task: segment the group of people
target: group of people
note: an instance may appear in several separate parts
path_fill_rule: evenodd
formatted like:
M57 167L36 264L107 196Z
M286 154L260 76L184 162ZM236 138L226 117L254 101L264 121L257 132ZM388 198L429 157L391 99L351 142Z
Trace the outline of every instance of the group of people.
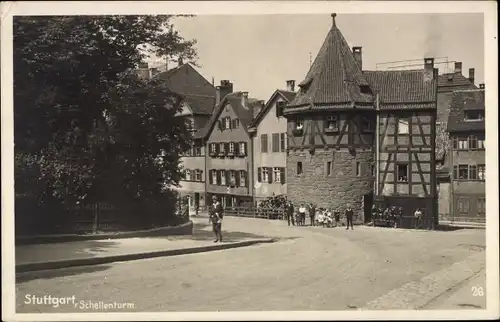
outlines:
M292 225L305 226L307 216L309 216L310 222L310 226L335 227L340 226L341 216L341 210L338 208L333 210L328 208L318 208L313 203L307 204L300 204L297 210L291 201L288 201L286 205L285 212L286 218L288 222L288 226ZM346 229L353 228L353 211L350 205L347 206L344 212L344 216L346 221Z

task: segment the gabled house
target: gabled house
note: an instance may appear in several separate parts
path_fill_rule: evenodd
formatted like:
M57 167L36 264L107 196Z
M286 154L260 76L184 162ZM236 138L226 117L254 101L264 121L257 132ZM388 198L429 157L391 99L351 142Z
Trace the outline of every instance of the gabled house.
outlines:
M446 220L464 222L468 221L484 223L486 210L485 191L485 152L485 93L484 84L480 84L480 89L458 90L453 92L447 128L450 138L449 152L448 183L440 183L440 213L441 219Z
M427 216L434 216L437 209L435 185L434 148L437 95L437 75L432 58L425 59L425 68L421 70L381 71L362 71L362 47L355 47L351 50L335 22L336 14L332 14L333 24L318 54L304 80L300 83L297 95L283 110L288 123L287 190L289 199L295 203L312 202L321 207L336 208L343 212L348 204L354 209L354 222L370 221L370 211L374 196L383 201L386 206L404 206L407 215L413 213L417 207L425 209Z
M250 126L249 132L251 133L253 145L253 162L254 192L255 201L258 202L268 197L287 194L286 181L287 133L287 121L283 114L283 110L284 106L292 101L296 95L295 90L295 81L290 79L287 83L287 90L282 90L278 89L273 93L263 108L256 116Z
M181 110L176 116L184 119L189 127L193 136L192 147L183 154L180 161L183 173L183 177L177 190L183 196L187 197L190 213L195 213L199 207L206 203L205 183L206 179L205 162L206 147L203 138L200 134L202 130L207 123L214 109L217 93L216 88L210 83L189 63L183 64L181 59L177 67L161 72L154 68L150 69L149 77L161 80L171 90L182 96ZM145 70L142 74L146 75Z
M254 117L262 107L262 102L248 97L248 92L233 92L233 84L225 79L218 88L218 102L212 115L201 135L206 138L207 155L205 159L207 176L206 189L208 197L215 196L219 197L224 207L253 206L253 183L254 179L252 175L253 164L252 155L252 142L249 132L249 127Z

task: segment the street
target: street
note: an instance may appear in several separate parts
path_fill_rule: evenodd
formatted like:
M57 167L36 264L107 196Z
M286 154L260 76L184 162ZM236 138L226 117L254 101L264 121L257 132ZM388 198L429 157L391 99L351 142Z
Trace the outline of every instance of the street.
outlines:
M18 274L16 286L16 301L17 313L38 313L97 312L93 309L64 305L57 307L51 305L26 304L25 297L29 295L59 297L74 297L79 301L133 303L125 308L96 310L101 312L188 311L213 311L314 310L335 310L362 309L370 302L410 282L417 281L432 273L441 271L453 264L465 260L470 256L478 256L484 260L485 230L466 229L446 232L405 230L365 227L358 227L348 231L343 228L289 227L282 221L274 221L226 217L222 231L246 233L279 238L278 242L242 248L179 256L132 261L112 264ZM484 274L473 281L485 290ZM202 226L207 224L206 218L195 218L195 223ZM434 309L443 309L439 303L425 305ZM432 285L434 290L440 285Z

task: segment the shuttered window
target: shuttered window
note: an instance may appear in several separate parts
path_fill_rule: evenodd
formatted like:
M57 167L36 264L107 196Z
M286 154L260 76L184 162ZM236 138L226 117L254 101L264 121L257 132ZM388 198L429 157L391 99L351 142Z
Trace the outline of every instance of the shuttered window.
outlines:
M240 187L246 187L247 185L247 178L246 171L242 170L240 170Z
M267 153L268 151L268 135L266 134L261 134L261 153Z
M281 133L280 136L280 146L281 152L285 152L286 150L286 133Z
M273 133L272 136L272 151L273 153L280 152L280 134L278 133Z

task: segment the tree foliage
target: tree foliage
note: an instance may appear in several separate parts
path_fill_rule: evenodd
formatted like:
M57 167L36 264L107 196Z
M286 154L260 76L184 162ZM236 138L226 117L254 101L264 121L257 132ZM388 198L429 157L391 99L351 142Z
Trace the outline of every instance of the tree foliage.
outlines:
M35 196L40 204L49 198L73 204L83 200L141 198L145 199L159 196L169 186L179 184L179 155L188 148L189 135L183 120L175 117L181 98L157 81L142 81L136 75L134 69L151 54L161 57L182 57L186 60L196 60L195 41L183 39L171 23L172 16L19 16L14 18L14 97L16 193Z

